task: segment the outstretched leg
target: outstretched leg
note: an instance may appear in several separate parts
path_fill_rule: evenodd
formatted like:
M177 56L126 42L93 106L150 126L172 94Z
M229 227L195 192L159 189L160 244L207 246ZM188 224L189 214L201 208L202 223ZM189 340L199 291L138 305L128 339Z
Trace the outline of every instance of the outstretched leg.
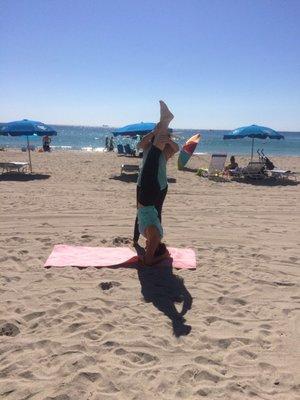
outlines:
M153 144L150 149L145 162L142 173L141 178L141 183L138 198L138 202L141 206L145 206L154 205L158 196L160 192L160 186L157 177L158 177L159 159L162 149ZM160 141L159 146L161 147Z
M141 206L155 205L160 194L160 188L158 178L159 158L168 140L168 128L171 121L174 117L164 102L160 99L160 120L154 131L154 142L150 149L143 167L141 178L141 182L138 200Z
M161 100L159 101L160 105L160 123L164 124L165 129L168 129L168 127L171 121L173 120L174 116L169 109L164 101Z

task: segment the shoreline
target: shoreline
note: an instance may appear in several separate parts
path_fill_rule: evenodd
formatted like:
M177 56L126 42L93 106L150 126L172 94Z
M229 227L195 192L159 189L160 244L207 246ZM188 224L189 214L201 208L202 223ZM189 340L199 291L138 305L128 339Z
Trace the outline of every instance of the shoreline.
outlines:
M123 155L118 155L116 151L111 152L107 152L104 147L100 146L101 147L84 147L79 149L77 148L69 148L69 146L64 146L60 147L52 146L53 150L49 154L73 153L75 152L82 153L91 153L91 154L95 153L114 154L119 157L137 159L140 157L135 157ZM3 146L4 150L0 150L0 154L6 154L11 152L16 153L26 154L28 151L22 151L20 147L7 147ZM276 158L287 158L291 157L295 158L300 157L300 155L291 154L275 155L269 153L267 157ZM218 151L212 152L195 152L193 156L210 156L215 153L218 154L226 154L226 152ZM234 155L241 158L250 158L251 156L250 151L248 155L248 153L244 153L228 152L226 156ZM44 154L44 152L39 152L38 149L42 147L37 147L34 151L31 150L31 154L39 153L40 154ZM257 153L254 153L254 159L257 159Z

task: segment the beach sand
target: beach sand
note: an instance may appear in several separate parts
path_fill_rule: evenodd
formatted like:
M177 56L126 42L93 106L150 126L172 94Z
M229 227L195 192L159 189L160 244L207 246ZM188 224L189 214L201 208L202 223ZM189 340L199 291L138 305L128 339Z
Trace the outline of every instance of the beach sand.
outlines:
M169 163L168 175L171 179L163 213L166 244L176 247L192 247L197 253L197 270L193 271L143 269L81 269L74 268L44 269L43 265L54 245L63 243L90 246L127 246L131 239L135 214L135 176L122 180L119 176L121 163L138 163L138 159L119 157L114 154L57 151L50 154L32 153L34 175L8 178L0 174L0 258L1 270L0 303L0 398L10 400L95 400L124 399L128 400L177 399L252 399L279 400L300 399L300 292L299 288L300 238L300 184L271 185L231 182L215 182L196 176L194 169L208 164L208 156L194 156L187 171L177 171L175 156ZM300 157L274 158L279 167L300 171ZM26 153L11 150L0 153L0 161L26 161ZM181 321L173 307L179 311L184 307L186 322ZM236 158L240 164L246 164L246 158Z

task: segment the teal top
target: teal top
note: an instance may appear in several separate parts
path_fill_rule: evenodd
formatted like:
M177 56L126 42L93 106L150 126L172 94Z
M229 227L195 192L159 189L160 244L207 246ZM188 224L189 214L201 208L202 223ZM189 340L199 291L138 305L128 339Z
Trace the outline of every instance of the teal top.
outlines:
M164 154L162 152L159 158L158 179L160 190L164 190L168 185L167 179L167 175L166 166L167 162ZM150 149L150 145L146 150L143 151L143 158L140 166L140 170L137 182L137 186L141 186L141 177L143 168L145 161Z
M145 230L150 226L154 226L158 229L161 239L163 236L163 229L158 217L158 213L156 209L153 205L149 205L151 206L145 206L140 208L139 207L137 211L138 223L139 231L144 237L145 235Z

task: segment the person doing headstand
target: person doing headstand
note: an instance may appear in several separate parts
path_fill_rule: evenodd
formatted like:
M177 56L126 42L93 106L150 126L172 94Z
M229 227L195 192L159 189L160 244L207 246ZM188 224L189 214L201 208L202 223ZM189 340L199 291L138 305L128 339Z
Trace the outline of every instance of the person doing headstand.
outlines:
M159 159L165 147L169 140L168 135L168 128L169 124L174 117L164 102L160 100L160 108L161 114L160 121L157 125L154 131L154 137L153 144L150 149L144 164L141 176L140 188L138 196L138 206L137 215L139 232L146 238L146 243L145 254L142 260L145 265L152 265L169 256L169 254L164 244L160 243L163 236L163 229L155 205L159 196L161 191L158 179Z
M173 141L168 130L168 141L165 146L159 157L158 172L158 180L160 187L160 193L157 197L154 204L157 211L160 222L162 221L162 209L165 198L168 190L167 169L167 162L175 153L179 151L179 147L177 143ZM144 165L147 158L149 152L153 144L155 134L156 130L155 129L143 137L137 146L137 150L142 150L143 158L140 168L140 170L137 181L136 194L138 200L140 190L141 182L141 177ZM138 220L136 216L134 228L133 241L134 246L137 245L139 238L140 234L138 226Z

